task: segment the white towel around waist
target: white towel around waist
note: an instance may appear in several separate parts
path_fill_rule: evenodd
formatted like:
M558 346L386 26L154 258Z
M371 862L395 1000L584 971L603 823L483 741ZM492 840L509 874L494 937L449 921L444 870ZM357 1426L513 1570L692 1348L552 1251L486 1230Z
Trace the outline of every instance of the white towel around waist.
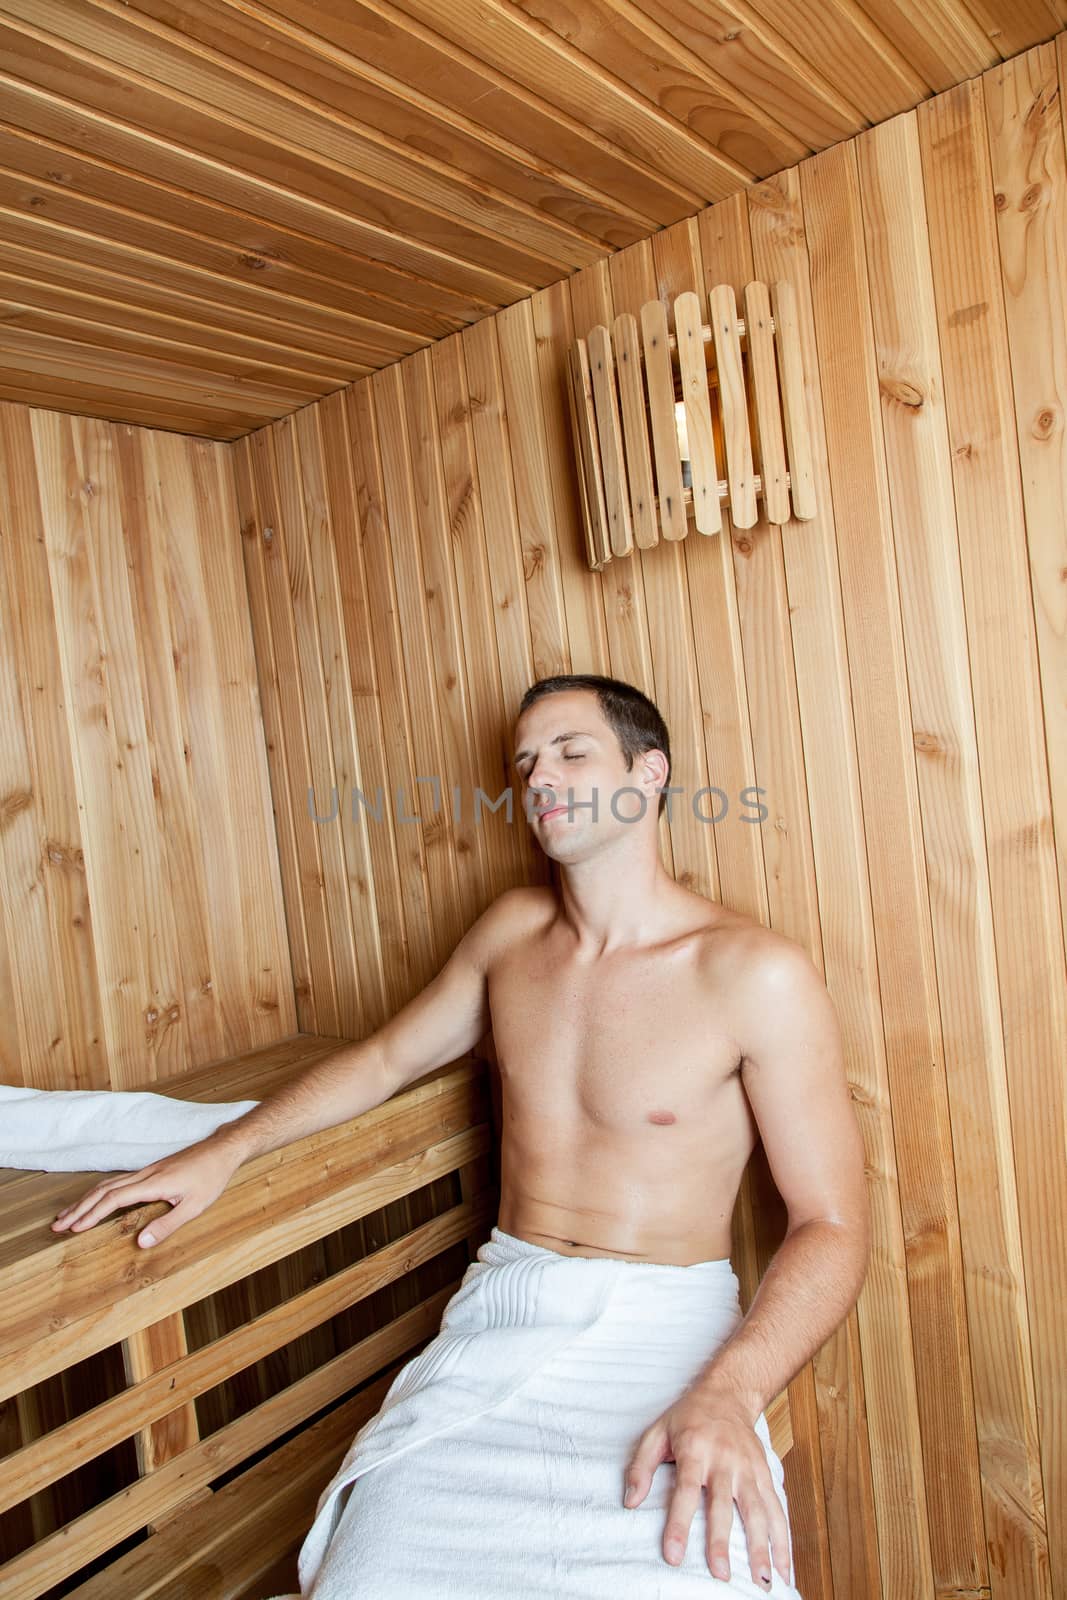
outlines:
M217 1128L253 1109L258 1100L221 1103L188 1101L149 1091L47 1090L0 1084L0 1166L26 1170L84 1172L135 1171L210 1136Z
M676 1570L662 1558L662 1535L674 1482L674 1463L660 1464L645 1502L636 1512L622 1506L625 1467L640 1435L681 1393L741 1320L737 1279L727 1259L682 1266L560 1255L494 1228L446 1308L438 1335L397 1374L377 1414L361 1428L321 1497L298 1559L301 1594L319 1600L375 1600L476 1595L482 1600L555 1600L564 1594L614 1600L655 1600L658 1595L766 1595L751 1579L738 1515L731 1538L731 1585L710 1576L696 1518L685 1560ZM756 1426L784 1510L784 1475L762 1413ZM772 1600L800 1600L794 1588L775 1574Z

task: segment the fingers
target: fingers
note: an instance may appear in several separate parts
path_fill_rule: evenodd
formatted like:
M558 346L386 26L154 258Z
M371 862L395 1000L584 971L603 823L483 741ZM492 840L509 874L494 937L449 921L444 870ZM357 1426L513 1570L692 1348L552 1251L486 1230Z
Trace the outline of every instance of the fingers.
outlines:
M775 1567L786 1583L792 1583L789 1526L772 1480L769 1487L763 1494L769 1515L771 1549Z
M626 1474L626 1487L623 1504L628 1508L635 1508L648 1492L655 1470L664 1458L664 1447L667 1435L665 1430L658 1423L643 1435Z
M754 1581L769 1591L771 1583L771 1574L768 1541L768 1515L763 1499L754 1485L749 1494L743 1494L738 1504L747 1540L750 1572Z
M715 1577L730 1579L729 1548L735 1501L746 1538L750 1572L753 1580L770 1593L772 1582L772 1551L776 1569L787 1584L792 1582L788 1524L769 1471L748 1476L742 1485L732 1485L730 1475L724 1471L713 1475L709 1487L707 1564Z
M715 1455L697 1429L684 1428L673 1434L658 1425L644 1434L626 1472L624 1505L635 1508L647 1495L655 1470L666 1459L676 1463L676 1481L663 1534L663 1554L668 1563L677 1566L684 1561L693 1519L700 1505L703 1490L707 1488L707 1563L714 1578L730 1580L730 1547L736 1509L747 1545L749 1568L753 1581L770 1594L772 1586L772 1562L786 1584L792 1584L789 1524L760 1438L753 1434L748 1448L718 1451L720 1465L711 1470Z
M92 1226L118 1208L133 1204L139 1200L161 1198L157 1193L145 1193L155 1186L139 1172L110 1179L98 1184L72 1205L61 1211L51 1225L53 1231L79 1231Z
M672 1565L679 1565L684 1558L693 1518L700 1504L703 1485L703 1477L696 1467L678 1462L676 1468L676 1484L664 1533L664 1556Z
M732 1474L725 1470L717 1470L708 1480L707 1543L707 1561L713 1576L725 1580L730 1578L729 1545L734 1513L734 1499Z
M131 1203L123 1197L126 1190L141 1178L141 1173L123 1173L117 1178L108 1178L66 1208L51 1225L58 1234L68 1229L76 1234L85 1227L90 1227L119 1206Z
M199 1211L190 1207L186 1201L182 1201L172 1207L170 1211L154 1221L149 1228L143 1230L136 1240L139 1246L148 1247L161 1242L168 1237L193 1216L199 1215Z

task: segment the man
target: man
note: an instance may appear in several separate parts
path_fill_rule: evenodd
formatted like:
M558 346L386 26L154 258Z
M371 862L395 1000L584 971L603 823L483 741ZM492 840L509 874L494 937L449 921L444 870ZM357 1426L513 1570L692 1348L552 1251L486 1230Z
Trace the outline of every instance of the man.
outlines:
M637 1595L717 1593L795 1595L782 1467L771 1449L763 1410L845 1318L862 1287L870 1246L862 1141L849 1096L836 1017L818 971L799 945L675 883L659 861L657 827L671 773L669 734L656 707L633 686L593 674L540 679L524 695L516 725L513 767L537 842L559 865L560 887L511 889L482 913L434 980L370 1039L345 1047L208 1140L143 1171L99 1184L53 1226L89 1226L118 1206L164 1197L176 1207L151 1230L160 1239L211 1203L243 1160L364 1111L477 1043L491 1025L500 1065L502 1120L500 1220L445 1312L439 1337L404 1369L324 1494L301 1557L301 1586L319 1600L358 1595ZM788 1233L742 1320L729 1261L731 1216L742 1175L758 1136L788 1211ZM649 1508L654 1507L659 1553L650 1546ZM688 1549L695 1520L704 1549ZM667 1584L662 1563L685 1569ZM469 1521L459 1506L474 1485Z

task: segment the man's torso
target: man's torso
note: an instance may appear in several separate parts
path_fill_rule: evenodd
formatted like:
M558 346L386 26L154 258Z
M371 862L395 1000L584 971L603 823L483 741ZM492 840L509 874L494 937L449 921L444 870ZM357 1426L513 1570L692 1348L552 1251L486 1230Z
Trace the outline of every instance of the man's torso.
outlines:
M656 947L583 961L575 956L574 935L560 916L558 896L546 887L525 895L515 927L488 967L489 998L501 1086L501 1196L499 1226L508 1233L565 1254L618 1257L683 1265L730 1256L732 1211L743 1172L759 1134L740 1076L743 1023L731 996L768 936L758 923L694 894L679 897L675 929Z

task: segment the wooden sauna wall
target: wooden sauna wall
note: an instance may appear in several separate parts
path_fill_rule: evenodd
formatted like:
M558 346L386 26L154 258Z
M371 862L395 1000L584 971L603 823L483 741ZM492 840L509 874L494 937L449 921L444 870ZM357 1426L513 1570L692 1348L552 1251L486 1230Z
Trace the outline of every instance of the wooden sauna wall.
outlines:
M44 1089L127 1089L294 1033L297 1026L229 447L215 442L8 404L0 411L0 1079Z
M1067 79L1064 37L1024 56L667 230L234 446L300 1023L318 1032L365 1033L429 979L482 906L507 885L548 877L522 820L472 825L474 783L495 797L510 780L508 737L522 689L542 674L584 669L620 676L655 696L673 733L677 784L764 788L767 822L702 824L683 800L662 832L664 859L679 880L780 930L809 949L836 1000L867 1157L874 1232L872 1267L857 1309L791 1387L796 1446L786 1464L801 1589L807 1600L1045 1599L1067 1595L1065 1144L1065 612L1067 178L1058 86ZM799 294L818 471L817 520L660 545L591 575L585 564L562 373L568 341L649 298L753 277L790 279ZM735 1222L735 1255L746 1301L784 1223L759 1151ZM385 793L382 822L348 806L354 784L371 797Z

